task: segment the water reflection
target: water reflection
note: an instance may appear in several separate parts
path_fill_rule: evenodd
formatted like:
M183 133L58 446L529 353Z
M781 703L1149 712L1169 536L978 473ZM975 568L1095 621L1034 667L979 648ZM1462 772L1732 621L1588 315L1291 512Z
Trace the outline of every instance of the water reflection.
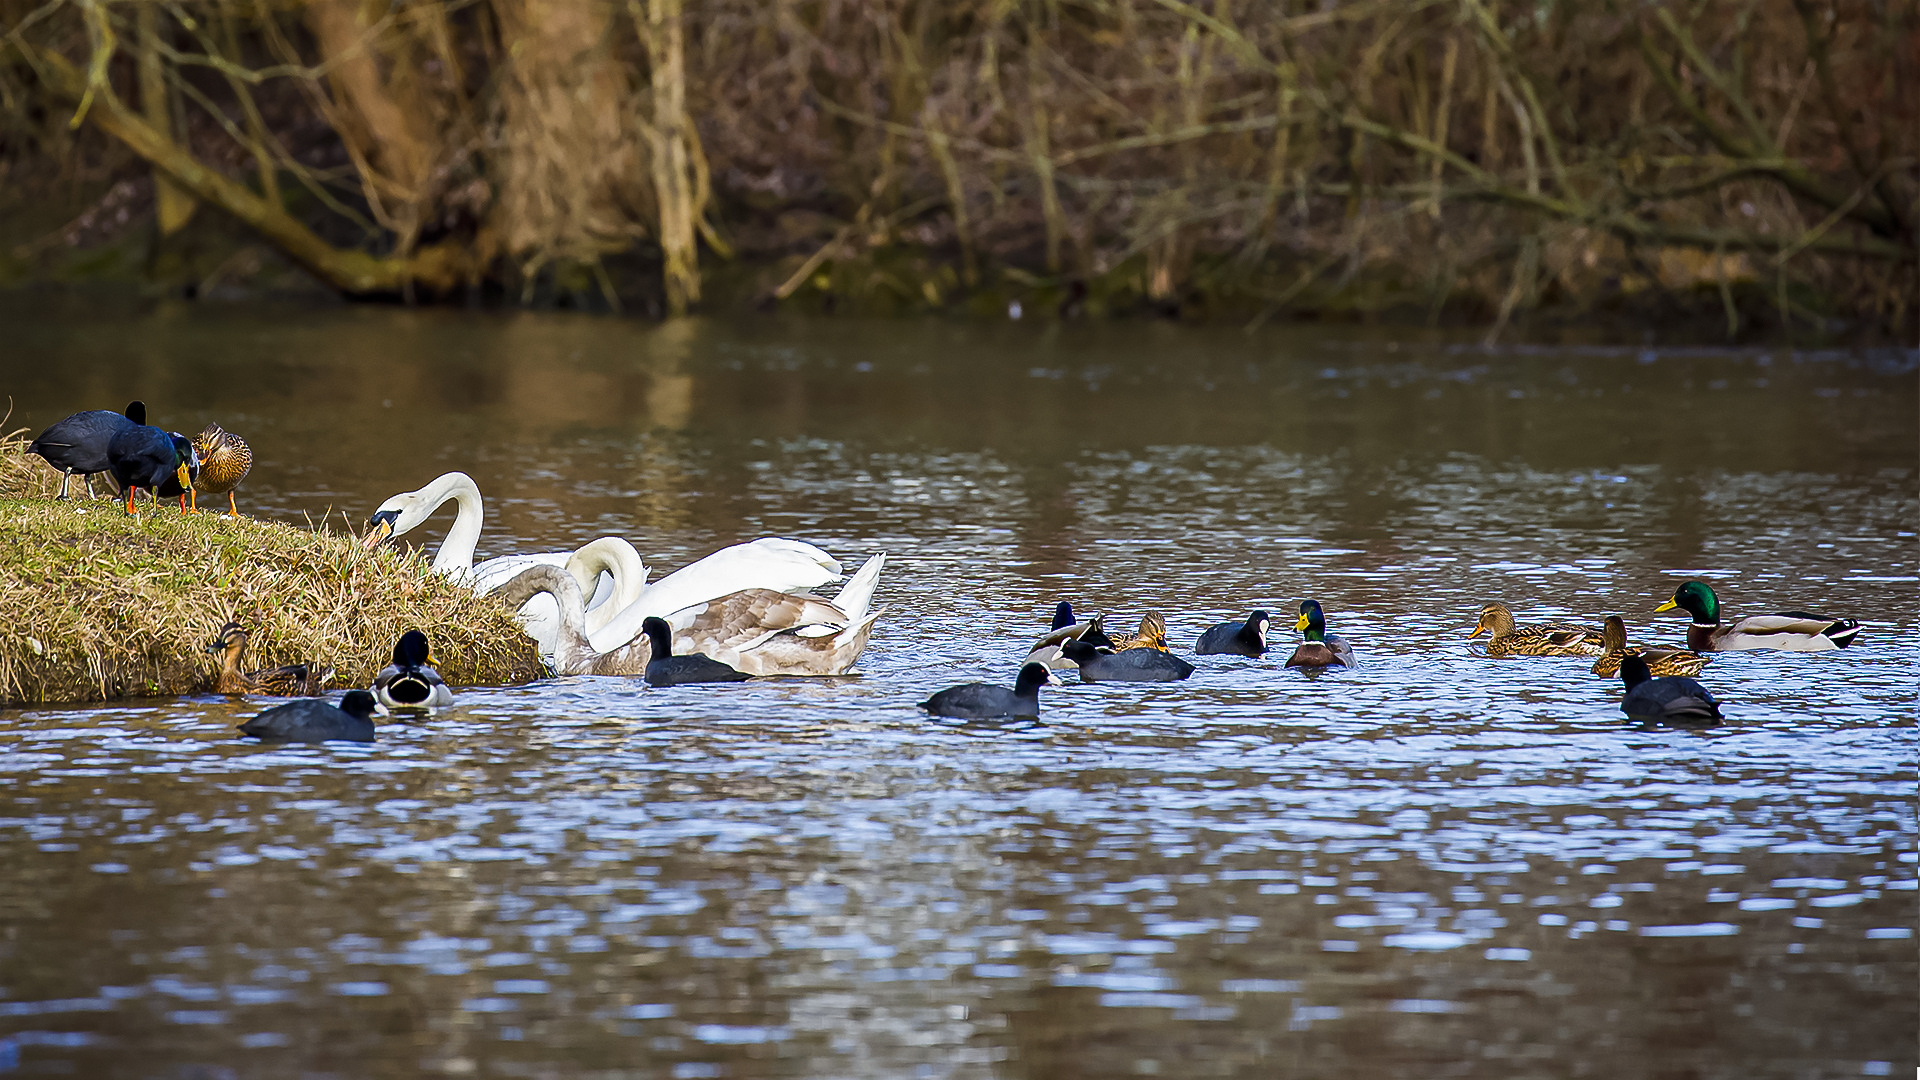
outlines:
M386 727L375 747L253 747L228 735L258 704L205 699L7 713L0 750L0 1067L90 1075L1014 1076L1889 1075L1914 1065L1914 375L1898 358L1565 349L1494 354L1348 335L1249 337L1151 327L1063 329L766 322L734 327L357 310L256 317L212 311L162 320L7 315L42 362L9 371L22 423L140 394L176 428L216 418L247 434L260 457L242 504L286 520L333 505L356 514L458 466L489 496L483 554L627 533L662 571L719 543L769 531L807 535L850 557L889 549L883 618L858 678L656 690L602 677L465 693L450 714ZM1869 621L1864 643L1840 655L1720 657L1704 674L1734 722L1702 733L1630 728L1582 662L1487 662L1463 640L1481 603L1499 597L1534 619L1625 613L1638 638L1678 639L1647 615L1685 573L1714 576L1736 612L1808 606ZM1210 622L1316 596L1365 666L1310 681L1267 662L1214 657L1178 686L1047 688L1038 724L930 723L912 706L935 688L976 678L1005 682L1059 597L1130 620L1157 608L1182 649Z

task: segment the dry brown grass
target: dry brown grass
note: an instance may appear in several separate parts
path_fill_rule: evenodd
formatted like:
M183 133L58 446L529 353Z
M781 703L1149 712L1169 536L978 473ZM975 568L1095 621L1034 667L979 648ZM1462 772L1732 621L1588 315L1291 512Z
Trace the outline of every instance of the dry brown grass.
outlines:
M249 668L313 660L336 668L335 687L368 686L402 632L415 627L428 634L440 671L454 685L524 683L544 674L537 650L502 603L476 594L431 572L426 560L389 551L364 552L349 534L205 514L189 517L168 509L131 518L111 500L54 502L57 474L25 453L26 440L18 432L0 439L0 526L8 537L0 555L0 704L77 702L206 691L218 672L218 660L203 650L223 623L233 618L250 629Z

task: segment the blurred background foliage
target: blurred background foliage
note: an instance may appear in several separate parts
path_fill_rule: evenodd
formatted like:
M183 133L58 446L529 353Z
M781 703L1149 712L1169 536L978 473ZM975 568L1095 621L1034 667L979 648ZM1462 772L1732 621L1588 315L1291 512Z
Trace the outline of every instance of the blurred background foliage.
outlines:
M833 310L1009 309L1097 315L1150 311L1196 317L1386 317L1475 324L1494 337L1517 319L1702 316L1729 336L1811 331L1914 340L1920 269L1920 20L1897 0L958 0L0 0L0 281L135 274L151 286L196 293L318 285L348 297L570 305L665 314L748 302Z

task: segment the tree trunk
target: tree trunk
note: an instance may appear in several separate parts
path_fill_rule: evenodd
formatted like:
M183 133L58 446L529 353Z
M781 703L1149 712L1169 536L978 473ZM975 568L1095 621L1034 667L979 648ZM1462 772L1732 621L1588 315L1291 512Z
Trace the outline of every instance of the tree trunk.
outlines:
M159 46L161 35L158 5L142 4L136 7L138 77L142 112L148 124L161 136L170 139L172 134L171 96L167 89ZM157 244L179 232L190 220L198 205L192 196L159 168L153 170L156 204Z
M696 242L697 223L702 212L689 143L695 136L686 109L682 0L649 0L644 20L639 13L637 0L630 0L630 7L648 53L652 88L653 119L647 130L651 153L651 173L658 210L658 239L663 252L666 301L669 315L683 315L700 300L701 289Z

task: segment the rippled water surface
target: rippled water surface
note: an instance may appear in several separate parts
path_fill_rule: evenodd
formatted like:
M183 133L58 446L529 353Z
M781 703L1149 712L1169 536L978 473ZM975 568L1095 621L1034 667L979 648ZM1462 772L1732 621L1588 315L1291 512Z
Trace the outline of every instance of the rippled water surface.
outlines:
M604 319L353 310L246 313L194 307L134 312L0 300L15 424L145 397L157 422L188 431L217 418L256 448L242 507L271 520L367 513L382 499L458 467L489 497L482 555L553 548L618 531L663 572L721 544L772 532L815 540L850 562L887 550L882 619L856 678L649 690L631 680L580 678L463 693L447 714L384 727L374 747L264 748L231 737L261 702L198 698L0 713L0 1071L114 1077L1706 1077L1903 1075L1915 1066L1916 1000L1916 382L1914 354L1460 347L1375 333L770 321L654 327ZM1703 674L1731 721L1707 732L1637 729L1582 661L1488 661L1463 640L1480 603L1501 598L1530 620L1626 616L1637 640L1679 640L1685 624L1649 615L1682 579L1711 579L1733 615L1800 608L1863 619L1861 643L1843 653L1724 655ZM1187 684L1050 688L1038 725L931 723L913 705L934 688L978 678L1005 682L1062 597L1124 625L1159 609L1182 650L1211 621L1318 598L1363 665L1311 681L1269 659L1206 658ZM410 538L435 543L452 511Z

